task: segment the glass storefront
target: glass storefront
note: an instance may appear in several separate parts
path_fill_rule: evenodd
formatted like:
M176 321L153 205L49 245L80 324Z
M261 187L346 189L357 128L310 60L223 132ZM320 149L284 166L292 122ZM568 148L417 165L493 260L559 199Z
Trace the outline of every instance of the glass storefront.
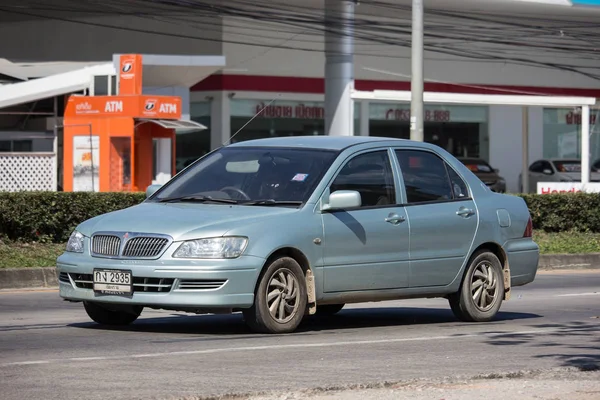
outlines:
M440 146L457 157L479 157L489 161L489 143L488 108L484 106L456 106L434 105L427 104L424 111L424 141ZM370 110L369 132L371 136L410 139L410 104L386 103L371 103Z
M318 135L324 135L325 128L324 121L324 102L276 101L269 105L269 101L234 99L231 102L231 134L234 135L232 143L248 140L271 137ZM360 104L355 104L354 110L355 120L355 131L358 131L359 126ZM266 109L251 122L249 122L262 108Z
M211 106L209 102L195 102L190 104L190 111L191 119L207 127L206 130L199 131L181 134L177 134L176 141L176 170L178 172L197 159L210 151L211 145Z
M323 135L325 131L323 102L284 101L280 100L268 105L269 101L253 99L230 99L230 129L233 136L231 143L255 139L271 137L314 135ZM489 143L488 106L463 106L425 105L425 140L435 144L460 157L479 157L489 161ZM354 126L355 136L360 134L360 124L361 106L369 106L369 130L371 136L398 138L410 138L410 105L394 103L364 103L356 102L354 106ZM177 164L179 168L208 152L210 148L210 130L177 136ZM210 102L191 103L192 119L210 127ZM261 114L256 114L264 108Z
M543 128L543 158L570 158L581 159L581 114L580 109L565 108L563 109L544 109L543 116L544 123ZM591 163L593 164L600 159L600 110L590 110L590 143Z

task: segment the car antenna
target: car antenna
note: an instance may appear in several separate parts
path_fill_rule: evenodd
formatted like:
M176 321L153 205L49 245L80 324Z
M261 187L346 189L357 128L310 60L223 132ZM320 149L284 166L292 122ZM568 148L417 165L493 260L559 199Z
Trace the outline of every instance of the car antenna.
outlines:
M263 107L248 121L234 134L230 136L229 140L223 143L222 145L225 146L229 142L239 133L249 124L256 118L269 106L278 99L281 95L281 93L279 93L279 94Z

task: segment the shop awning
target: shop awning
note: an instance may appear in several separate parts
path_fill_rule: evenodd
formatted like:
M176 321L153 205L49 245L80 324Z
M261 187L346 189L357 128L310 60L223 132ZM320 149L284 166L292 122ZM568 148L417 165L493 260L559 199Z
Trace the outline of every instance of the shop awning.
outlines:
M156 119L138 119L138 125L144 123L153 123L167 129L174 129L177 134L189 133L191 132L205 130L209 128L197 122L189 120L178 120Z

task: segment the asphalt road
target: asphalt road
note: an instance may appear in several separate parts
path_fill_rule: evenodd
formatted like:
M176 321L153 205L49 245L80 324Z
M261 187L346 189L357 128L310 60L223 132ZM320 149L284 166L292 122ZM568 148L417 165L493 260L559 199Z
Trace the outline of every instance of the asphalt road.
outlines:
M503 305L497 321L485 324L467 324L456 322L445 301L440 299L377 303L349 306L336 316L325 319L310 317L296 334L275 336L250 334L239 316L190 316L186 314L146 310L135 324L125 329L101 329L89 320L81 305L63 302L55 291L35 292L0 292L0 396L3 400L20 399L161 399L188 396L205 396L236 392L298 389L449 376L462 376L564 367L600 368L600 272L574 272L570 273L541 273L533 284L513 290L513 298Z

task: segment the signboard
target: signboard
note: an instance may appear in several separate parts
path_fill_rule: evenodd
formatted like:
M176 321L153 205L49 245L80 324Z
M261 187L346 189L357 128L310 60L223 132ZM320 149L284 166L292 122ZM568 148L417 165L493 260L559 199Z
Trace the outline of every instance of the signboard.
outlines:
M99 136L73 136L73 191L90 191L99 192Z
M118 91L119 95L142 95L142 56L138 54L127 54L120 56L119 69L119 86Z
M427 104L424 109L424 118L425 122L456 122L479 123L486 123L488 118L486 106L463 106ZM397 121L409 122L411 113L409 104L371 103L369 112L370 120Z
M143 95L141 96L71 96L68 101L65 112L65 117L122 117L141 118L164 119L181 119L181 98L177 96L167 96Z
M259 113L258 118L275 119L306 119L321 120L325 118L324 102L276 101L271 104L267 101L240 99L233 99L231 103L231 115L235 117L251 117ZM488 108L484 106L466 106L427 104L424 110L424 119L428 122L453 122L486 123L488 119ZM410 122L410 104L376 103L370 103L369 108L369 120ZM356 103L354 109L354 118L358 119L360 115L359 108L360 103Z
M537 182L537 194L550 194L573 193L581 192L594 193L600 193L600 183L595 182L593 183L583 184L579 182Z
M304 119L323 120L325 116L324 102L281 101L276 101L271 104L267 101L238 99L231 100L231 115L235 117L252 117L257 114L257 118L274 119ZM358 107L354 106L354 117L359 119L359 112Z

